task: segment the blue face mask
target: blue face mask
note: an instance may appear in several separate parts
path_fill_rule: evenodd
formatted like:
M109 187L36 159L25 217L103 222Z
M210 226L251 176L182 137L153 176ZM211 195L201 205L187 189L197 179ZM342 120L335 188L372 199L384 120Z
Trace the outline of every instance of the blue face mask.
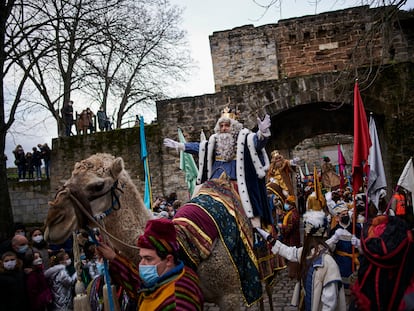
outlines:
M146 286L150 287L154 285L158 279L159 277L157 270L157 266L155 265L139 265L139 274Z
M97 262L96 267L98 274L103 275L104 273L104 264L102 263L98 263Z
M26 245L20 246L17 251L17 252L22 254L26 252L28 248L28 247L27 243Z
M284 206L284 208L286 211L290 209L290 205L287 203L285 203Z

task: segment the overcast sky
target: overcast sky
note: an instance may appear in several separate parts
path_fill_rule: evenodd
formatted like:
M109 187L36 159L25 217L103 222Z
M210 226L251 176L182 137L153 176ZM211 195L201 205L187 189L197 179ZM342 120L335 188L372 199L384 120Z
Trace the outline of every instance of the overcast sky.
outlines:
M207 1L195 0L169 0L174 4L184 8L182 28L187 31L187 36L193 58L196 62L197 69L193 71L188 82L177 84L177 97L201 95L214 92L214 83L209 42L209 37L213 32L227 30L244 25L251 24L258 26L265 24L276 23L281 19L317 14L324 12L337 10L360 5L362 1L350 0L320 0L316 7L315 0L284 0L281 7L274 7L263 16L264 10L251 0L211 0ZM51 147L51 139L57 137L55 121L51 118L41 122L26 120L34 124L30 130L20 134L17 122L6 138L6 154L9 159L7 166L13 166L14 157L12 151L17 144L21 144L26 152L31 151L31 148L39 143L48 143ZM414 0L408 0L404 9L414 8ZM271 0L257 0L257 2L265 4ZM79 110L80 106L74 109Z

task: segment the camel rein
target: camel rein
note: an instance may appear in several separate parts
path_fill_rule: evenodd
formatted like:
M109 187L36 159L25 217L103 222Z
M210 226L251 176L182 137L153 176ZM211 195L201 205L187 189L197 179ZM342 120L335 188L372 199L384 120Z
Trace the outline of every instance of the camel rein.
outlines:
M113 235L108 232L101 224L83 205L74 194L70 191L69 190L69 194L70 198L74 203L77 208L95 225L103 232L112 239L125 246L134 249L138 250L140 249L136 246L127 244ZM100 216L99 215L99 219L101 220L104 218ZM118 202L119 202L119 198L117 197L116 197ZM103 195L109 192L107 190L107 192L103 194ZM116 209L114 210L120 210L118 209L120 208Z

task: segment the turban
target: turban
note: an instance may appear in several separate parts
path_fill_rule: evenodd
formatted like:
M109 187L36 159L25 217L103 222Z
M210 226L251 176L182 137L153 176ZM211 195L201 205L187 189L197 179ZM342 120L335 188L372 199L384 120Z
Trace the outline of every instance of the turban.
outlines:
M163 253L170 254L175 252L179 250L179 245L176 238L176 233L174 225L172 221L164 218L149 220L145 228L144 234L139 237L137 244L138 247L143 248L157 250Z

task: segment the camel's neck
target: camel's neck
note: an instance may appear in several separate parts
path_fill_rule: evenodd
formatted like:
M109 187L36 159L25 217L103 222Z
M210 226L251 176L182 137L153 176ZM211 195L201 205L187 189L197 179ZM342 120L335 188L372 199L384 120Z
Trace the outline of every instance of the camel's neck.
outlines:
M107 218L106 216L105 224L106 230L111 234L128 245L136 246L138 237L144 232L145 225L150 218L149 210L146 209L141 197L132 181L124 182L123 193L120 197L120 209L112 212ZM114 242L114 245L128 257L138 258L138 254L137 250L123 245L119 243Z

